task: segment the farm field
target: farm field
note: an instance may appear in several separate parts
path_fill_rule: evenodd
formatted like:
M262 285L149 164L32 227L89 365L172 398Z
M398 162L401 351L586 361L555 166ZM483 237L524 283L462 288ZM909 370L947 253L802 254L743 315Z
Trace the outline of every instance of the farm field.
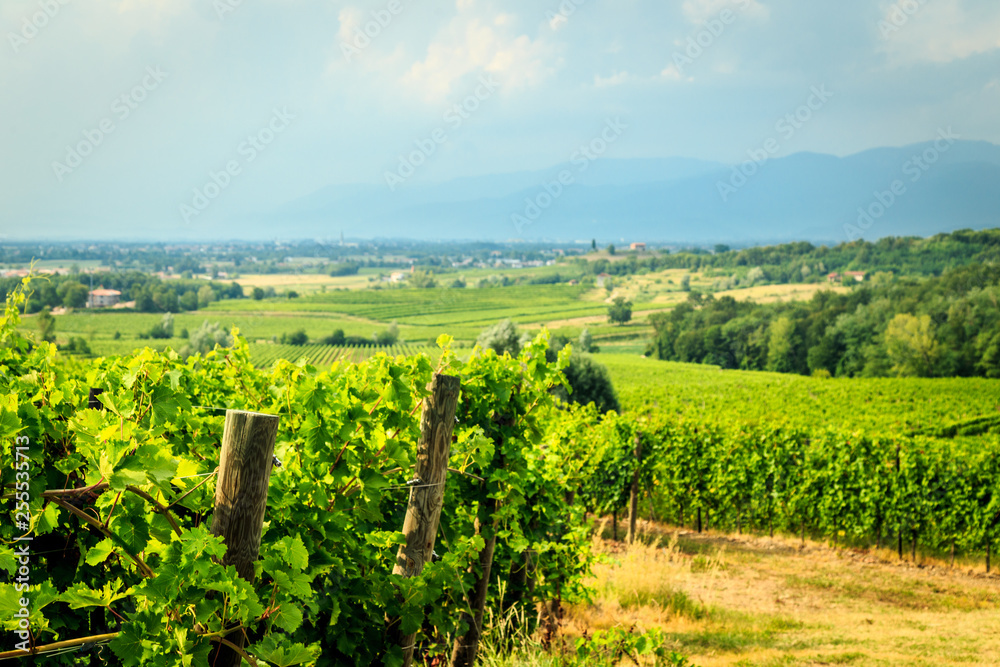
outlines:
M870 378L822 379L786 374L724 370L710 366L657 361L634 354L601 354L594 355L609 370L624 409L664 413L688 418L727 421L782 421L805 425L868 430L888 434L924 433L930 435L952 426L984 419L1000 433L1000 380L976 378L935 379L897 378Z
M390 356L428 354L434 357L438 356L437 350L430 347L400 344L386 347L370 346L334 346L315 344L300 346L260 343L250 344L251 361L258 367L267 367L279 360L287 360L294 363L303 360L316 367L328 366L336 362L357 363L377 354L384 353Z

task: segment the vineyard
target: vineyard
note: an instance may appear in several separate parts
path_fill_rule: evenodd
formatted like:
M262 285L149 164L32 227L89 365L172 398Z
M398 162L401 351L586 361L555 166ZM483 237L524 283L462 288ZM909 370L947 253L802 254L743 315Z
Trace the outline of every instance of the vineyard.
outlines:
M838 544L893 545L900 558L916 559L917 550L989 559L1000 535L1000 442L986 423L972 448L941 433L925 434L925 421L807 420L732 406L724 418L710 417L691 393L671 404L669 387L626 399L624 414L562 404L552 397L571 350L547 363L548 334L544 331L515 358L479 350L460 360L443 336L437 354L378 355L324 369L347 354L344 348L308 346L263 357L283 346L236 343L190 359L151 350L88 362L60 356L53 345L28 338L18 330L23 290L11 295L0 325L0 437L5 465L0 474L6 504L0 531L0 622L6 635L19 638L16 650L0 653L0 659L43 654L47 665L90 664L93 647L109 643L104 660L120 665L267 665L476 664L486 619L505 614L556 651L563 605L591 600L593 517L623 518L627 540L634 540L639 513L685 526L825 539ZM677 666L690 664L661 632L637 627L608 629L578 639L560 665L613 665L624 659ZM240 450L240 419L268 421L272 430ZM256 516L258 523L236 531L229 522ZM245 507L232 504L254 489L259 493Z
M261 343L249 345L251 363L259 367L269 367L281 360L296 362L304 360L309 364L317 367L328 366L336 362L359 363L380 352L392 356L410 356L422 354L438 355L436 350L423 346L404 344L398 344L386 347L373 345L367 346L332 346L320 344L309 344L301 346Z

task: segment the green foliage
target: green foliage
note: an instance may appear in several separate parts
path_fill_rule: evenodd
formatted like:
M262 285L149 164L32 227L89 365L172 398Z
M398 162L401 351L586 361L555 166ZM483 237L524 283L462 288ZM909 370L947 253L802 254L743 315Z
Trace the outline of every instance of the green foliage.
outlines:
M764 304L740 302L728 296L692 299L671 310L649 316L655 332L648 354L662 360L713 364L729 369L764 370L808 374L821 369L839 377L881 377L893 375L931 377L997 374L996 367L1000 354L1000 340L996 339L1000 316L995 305L1000 295L1000 267L989 265L951 269L940 276L923 279L878 280L860 285L845 293L820 291L808 302Z
M148 333L148 337L154 339L169 339L173 337L174 333L174 319L172 314L168 312L164 314L163 319L152 327Z
M336 329L330 336L324 338L323 342L325 345L336 346L343 345L345 342L345 334L343 329Z
M47 342L55 342L55 330L56 324L55 317L51 315L49 310L46 306L36 317L36 325L38 329L40 340Z
M609 374L606 368L594 360L590 355L573 352L564 373L569 390L556 391L561 400L585 405L593 402L600 412L620 411L620 405Z
M31 442L29 490L34 571L45 572L44 583L31 588L31 623L38 643L110 632L122 621L110 648L122 665L205 665L219 635L244 628L254 641L246 650L271 664L366 665L392 660L399 648L387 643L387 619L399 619L404 632L416 631L423 656L446 654L448 638L461 629L461 615L485 538L496 537L495 572L508 572L527 550L534 550L538 593L522 598L527 607L557 589L569 599L580 589L589 538L565 498L544 480L561 473L560 462L538 457L553 385L560 382L566 354L551 365L546 359L547 333L530 342L515 360L484 350L462 363L445 347L439 368L460 375L463 389L452 464L474 476L449 475L438 562L428 564L421 576L407 581L391 574L419 432L420 405L433 369L426 355L392 358L382 355L322 372L304 363L279 362L267 371L253 368L247 343L236 335L229 348L197 352L189 359L148 349L127 357L99 359L85 364L60 358L50 343L33 344L16 332L24 293L14 292L0 321L0 441L5 459L12 460L15 434ZM207 530L223 415L197 406L220 406L280 415L276 452L282 464L271 472L265 528L254 585L219 563L226 547ZM12 550L0 548L0 604L5 632L13 628ZM67 507L77 506L103 526L102 531L83 526ZM89 387L100 387L103 410L85 409ZM0 469L3 491L16 489L15 469ZM0 539L9 545L16 534L13 520L0 524ZM42 497L44 489L79 489ZM563 518L554 524L541 509Z
M301 346L306 345L309 341L307 333L304 329L300 329L291 333L282 334L280 341L283 345Z
M619 296L614 298L612 304L608 306L608 321L619 325L623 325L631 320L632 316L632 302L623 297Z
M196 355L204 355L218 347L226 348L233 344L233 337L217 323L209 323L206 319L201 326L189 335L188 342L182 349L180 353L182 357L186 358Z
M476 345L493 351L500 355L507 354L511 356L517 356L521 348L520 336L516 326L510 319L505 319L484 330L477 339Z

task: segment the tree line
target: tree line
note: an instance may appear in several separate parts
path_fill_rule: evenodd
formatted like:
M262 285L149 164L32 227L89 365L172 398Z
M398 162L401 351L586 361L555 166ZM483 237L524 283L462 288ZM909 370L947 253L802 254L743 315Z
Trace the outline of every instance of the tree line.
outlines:
M166 282L155 276L140 272L106 273L94 275L94 289L101 287L121 292L121 302L135 301L135 310L139 312L170 312L193 311L205 307L212 302L225 299L238 299L244 297L242 286L234 282L227 285L213 281L195 280L179 280ZM69 274L42 276L38 277L32 286L32 293L24 306L27 313L36 313L48 307L86 308L90 290L90 276ZM21 278L0 278L0 286L6 299L20 284Z
M1000 377L1000 265L972 265L945 271L942 275L928 278L892 278L879 284L863 283L847 293L820 291L808 302L761 304L691 292L686 302L669 311L649 316L655 334L646 353L658 359L718 365L722 368L855 377L911 376L928 377L976 376Z

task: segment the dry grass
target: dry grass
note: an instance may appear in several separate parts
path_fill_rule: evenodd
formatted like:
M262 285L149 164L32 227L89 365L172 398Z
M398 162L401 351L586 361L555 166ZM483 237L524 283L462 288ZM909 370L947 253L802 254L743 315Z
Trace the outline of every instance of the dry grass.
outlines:
M785 301L799 301L811 299L817 292L824 291L843 293L850 291L847 287L822 283L824 284L800 284L766 285L725 291L716 293L715 297L730 296L739 301L751 300L757 303L771 303Z
M668 634L673 648L684 652L700 667L795 665L1000 665L1000 579L925 560L923 567L895 563L891 553L864 554L791 539L690 533L645 523L639 542L631 546L597 538L594 547L602 557L593 581L596 595L591 604L570 607L563 621L563 632L570 636L618 625L663 629Z
M307 294L317 292L323 288L330 289L342 288L347 289L363 289L370 285L369 277L365 275L339 276L335 277L323 274L247 274L235 279L245 290L257 287L265 288L272 287L279 292L289 288L295 290L302 294Z

